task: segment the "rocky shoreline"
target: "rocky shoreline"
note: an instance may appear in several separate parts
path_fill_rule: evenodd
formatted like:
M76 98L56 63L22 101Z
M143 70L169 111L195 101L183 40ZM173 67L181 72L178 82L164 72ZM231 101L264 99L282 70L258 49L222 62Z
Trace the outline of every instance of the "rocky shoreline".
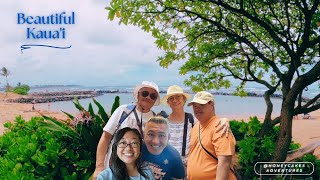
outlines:
M91 98L99 96L103 94L103 93L96 91L64 91L62 92L40 92L30 93L29 95L22 97L14 99L7 99L6 102L15 103L26 103L31 104L42 103L46 103L60 101L68 101L76 99L74 98L82 99Z
M121 91L117 89L118 90L83 90L73 91L51 92L38 92L30 93L29 95L21 97L14 99L7 99L6 102L13 103L25 103L32 104L41 103L45 103L61 101L68 101L76 99L74 98L81 99L91 98L95 97L110 93L133 93L129 91ZM234 94L233 93L223 92L210 92L215 95L234 96ZM262 94L257 93L253 92L248 92L247 95L249 97L264 97L264 95ZM278 94L274 94L270 96L273 98L282 98L282 95ZM302 101L305 102L309 100L308 98L302 98ZM161 94L166 94L166 91L160 91ZM192 94L194 93L192 92L186 92Z

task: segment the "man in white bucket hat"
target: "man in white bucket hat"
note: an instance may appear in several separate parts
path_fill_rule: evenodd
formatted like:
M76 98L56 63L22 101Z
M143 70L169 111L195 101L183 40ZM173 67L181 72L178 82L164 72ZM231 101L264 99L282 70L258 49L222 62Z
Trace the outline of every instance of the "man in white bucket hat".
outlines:
M155 116L151 109L154 105L159 105L160 103L159 88L154 82L144 81L135 87L133 93L134 98L136 102L135 105L122 105L117 108L112 115L103 129L103 133L101 137L97 148L96 163L96 168L93 176L94 180L98 174L109 166L109 161L111 153L112 142L112 138L116 131L125 127L129 127L138 129L143 136L144 125L151 117Z
M180 154L182 158L185 167L186 169L187 163L187 158L189 153L190 133L193 126L197 120L193 115L184 111L184 106L187 100L190 99L190 95L187 93L185 93L181 87L177 85L173 85L168 87L166 96L161 99L161 103L167 105L171 108L172 112L168 117L169 123L169 127L170 138L168 143L176 149ZM219 125L218 130L225 129L221 134L224 132L228 133L229 127L228 119L224 118Z

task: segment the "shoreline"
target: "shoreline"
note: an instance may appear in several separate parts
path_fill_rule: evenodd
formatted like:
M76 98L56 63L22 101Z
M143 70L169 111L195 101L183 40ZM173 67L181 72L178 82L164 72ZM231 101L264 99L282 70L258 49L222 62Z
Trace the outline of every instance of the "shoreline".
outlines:
M61 101L70 101L74 99L75 96L79 99L85 99L100 96L104 94L116 94L114 93L123 94L129 94L133 91L115 89L113 90L98 90L92 89L94 90L70 90L54 91L50 92L46 91L33 92L26 95L20 97L16 97L12 99L7 99L6 102L17 103L28 103L32 104L39 103L45 103ZM232 92L214 91L207 91L214 95L229 96L235 96ZM247 97L254 97L263 98L264 94L263 93L251 92L247 92L246 98ZM270 99L281 99L283 95L279 94L272 94ZM304 97L303 97L302 98L302 102L305 102L311 99ZM191 94L191 95L196 94L190 90L186 90L185 92ZM165 94L168 93L164 90L160 90L159 93L161 94ZM0 93L4 93L5 92L0 92Z
M91 98L103 95L101 92L95 91L64 91L60 92L37 92L31 93L28 95L23 96L19 97L15 97L5 100L6 102L11 103L25 103L32 104L43 103L47 103L61 101L70 101L74 99L75 97L79 99L84 99Z
M63 113L61 112L50 111L36 107L36 109L33 109L34 104L26 103L15 103L5 101L8 99L27 98L29 95L20 95L9 93L7 97L5 97L5 93L1 92L0 95L0 135L5 131L3 124L8 121L13 122L17 116L21 115L27 122L31 117L44 115L53 117L58 119L65 120L69 118ZM293 136L292 140L302 145L306 145L311 142L320 141L320 110L318 110L310 113L311 117L310 119L302 119L302 115L299 115L298 118L293 120L292 136ZM231 114L226 118L240 120L244 119L246 122L250 117L241 116L234 116ZM263 119L264 115L257 115L258 119Z

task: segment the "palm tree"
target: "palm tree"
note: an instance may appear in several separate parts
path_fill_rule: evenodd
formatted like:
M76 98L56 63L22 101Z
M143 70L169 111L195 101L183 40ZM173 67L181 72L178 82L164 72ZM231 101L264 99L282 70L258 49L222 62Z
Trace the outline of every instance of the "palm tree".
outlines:
M6 84L7 84L6 87L6 97L7 95L7 94L10 88L8 81L8 78L7 78L10 74L10 71L5 67L4 66L1 70L0 74L6 78Z

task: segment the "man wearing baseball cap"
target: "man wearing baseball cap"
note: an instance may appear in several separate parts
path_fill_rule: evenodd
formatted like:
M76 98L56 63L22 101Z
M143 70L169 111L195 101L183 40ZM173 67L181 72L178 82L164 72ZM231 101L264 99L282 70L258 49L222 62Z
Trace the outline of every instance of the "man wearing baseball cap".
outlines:
M201 91L196 94L193 99L188 105L193 107L194 114L198 121L194 126L194 127L191 131L190 146L190 150L187 165L187 179L220 179L236 179L234 175L230 169L232 158L235 152L235 145L236 141L232 133L227 137L218 135L216 132L216 125L221 120L216 116L215 111L214 99L213 95L205 91Z
M103 129L103 133L101 137L97 148L96 163L96 168L93 176L94 180L98 174L106 168L109 167L109 161L111 153L112 142L112 138L116 131L125 127L129 127L138 129L143 136L143 131L144 125L154 114L150 109L155 105L160 105L159 88L155 83L147 81L143 81L142 83L136 86L133 92L134 97L136 102L134 108L127 108L131 105L122 105L117 108L112 115ZM122 122L120 120L125 117Z

